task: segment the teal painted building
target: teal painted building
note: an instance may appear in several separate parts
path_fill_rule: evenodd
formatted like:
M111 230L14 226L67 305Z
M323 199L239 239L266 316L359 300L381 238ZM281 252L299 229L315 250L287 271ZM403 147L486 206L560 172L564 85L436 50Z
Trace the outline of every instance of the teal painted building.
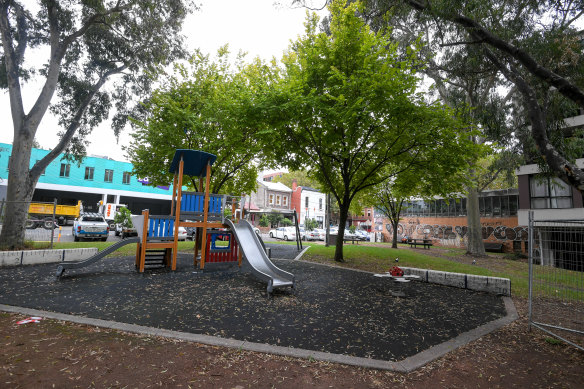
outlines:
M33 201L42 201L53 202L56 197L58 204L69 205L75 205L80 199L86 211L97 211L97 203L101 201L128 205L132 213L139 213L143 209L150 209L152 213L165 214L170 212L172 187L153 187L147 184L147 180L143 180L131 175L132 163L117 161L105 157L89 156L84 159L81 165L63 160L64 155L62 154L51 162L39 179L33 197ZM8 175L8 167L12 148L12 144L0 143L0 200L5 198ZM31 166L48 154L49 150L32 148L31 157Z

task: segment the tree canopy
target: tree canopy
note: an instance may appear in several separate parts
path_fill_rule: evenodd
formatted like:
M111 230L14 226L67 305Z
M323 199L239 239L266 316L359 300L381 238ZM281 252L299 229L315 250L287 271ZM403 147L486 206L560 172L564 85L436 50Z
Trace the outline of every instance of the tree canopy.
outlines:
M85 137L116 108L118 114L113 125L118 129L123 126L128 105L137 94L149 91L150 79L142 71L169 63L183 56L183 38L180 33L185 16L193 7L189 1L171 0L162 2L145 0L76 1L40 1L33 7L30 2L6 1L0 2L0 32L2 43L0 50L0 87L7 89L10 101L14 135L6 200L13 201L15 205L8 208L0 240L4 246L15 248L23 244L27 208L26 204L32 197L38 178L52 160L64 152L81 158L85 152ZM46 156L29 167L32 144L43 118L48 108L59 117L60 132L53 130L60 141ZM24 86L33 78L42 81L42 87L30 110L26 112L22 97ZM44 52L49 53L45 61L39 59ZM29 56L34 56L34 60L27 60Z
M163 74L159 76L162 86L146 101L140 117L133 122L137 130L132 134L133 140L127 150L134 167L133 174L143 177L148 177L152 185L167 184L172 181L172 176L167 170L176 149L196 149L218 155L212 169L210 192L238 194L251 193L255 188L262 148L256 140L260 128L251 108L256 95L268 86L266 82L272 69L258 60L246 65L240 55L235 69L231 69L228 50L226 46L219 50L216 62L197 50L186 64L176 64L172 75ZM198 181L193 179L188 185L197 190Z
M436 170L436 174L428 173L427 179L432 180L458 170L467 164L474 150L468 139L468 129L465 124L457 120L449 109L437 103L428 103L417 89L420 80L416 73L418 44L401 51L386 29L374 33L356 14L361 4L346 5L346 1L333 1L329 6L331 17L328 33L317 31L318 17L313 14L307 18L305 35L294 42L283 60L284 68L283 78L273 89L263 107L280 141L271 143L272 156L282 164L294 169L309 166L313 169L311 173L336 200L340 207L339 223L344 226L351 202L361 192L385 181L408 169L425 169L430 162ZM335 254L336 261L343 261L341 228Z

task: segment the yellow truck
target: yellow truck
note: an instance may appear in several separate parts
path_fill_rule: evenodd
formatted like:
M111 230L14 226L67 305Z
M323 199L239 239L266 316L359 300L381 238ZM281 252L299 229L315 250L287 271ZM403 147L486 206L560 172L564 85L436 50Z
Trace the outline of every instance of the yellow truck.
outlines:
M32 202L29 207L28 218L26 224L26 228L31 229L42 227L46 229L50 229L54 228L53 215L53 211L55 216L55 221L60 225L66 225L70 219L71 220L78 218L82 210L81 200L75 205L57 205L54 210L54 203L44 203Z

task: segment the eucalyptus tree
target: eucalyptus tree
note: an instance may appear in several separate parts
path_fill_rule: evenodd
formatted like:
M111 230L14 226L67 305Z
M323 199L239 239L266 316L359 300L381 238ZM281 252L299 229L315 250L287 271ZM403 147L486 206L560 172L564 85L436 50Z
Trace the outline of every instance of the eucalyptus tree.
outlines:
M139 114L132 120L135 130L132 143L126 150L133 164L133 174L148 178L152 185L168 185L173 179L167 168L176 149L198 149L217 155L217 159L213 166L210 189L212 193L248 194L255 190L258 168L262 162L262 148L256 139L261 128L253 109L254 99L267 88L273 69L257 59L246 65L243 56L239 55L233 69L230 63L227 47L219 49L216 61L197 50L186 63L175 64L173 75L161 74L157 79L160 86L144 104ZM197 180L193 176L187 185L199 191Z
M447 175L466 166L474 150L468 139L467 125L455 119L448 107L424 100L424 95L416 91L421 80L416 75L418 45L412 45L403 53L387 31L373 32L356 14L360 4L346 5L346 1L333 1L329 6L331 17L328 32L317 32L318 16L308 16L305 35L294 42L283 60L284 68L282 81L274 86L263 106L266 117L274 127L270 145L274 157L282 164L294 169L309 166L324 190L330 193L339 205L339 226L345 225L351 203L359 193L383 182L406 170L424 169L429 161L441 169L441 174ZM335 254L335 261L343 261L343 229L340 228ZM436 178L430 174L427 179Z
M0 1L0 32L2 43L0 50L0 87L8 90L13 128L13 146L8 177L7 200L14 203L7 210L0 239L1 245L10 248L22 247L27 211L27 203L31 200L38 178L48 165L63 152L79 156L84 154L87 135L116 108L120 114L115 123L121 126L124 122L123 115L129 102L136 93L147 90L150 80L142 71L166 64L183 55L181 29L184 18L193 7L189 2L180 0L156 1L142 0L78 1L40 1L36 4L14 0ZM54 132L59 142L45 157L31 165L30 159L33 142L47 109L59 117L60 130L46 129ZM29 81L42 81L42 87L31 108L26 112L23 100L23 88ZM46 52L48 57L40 60Z

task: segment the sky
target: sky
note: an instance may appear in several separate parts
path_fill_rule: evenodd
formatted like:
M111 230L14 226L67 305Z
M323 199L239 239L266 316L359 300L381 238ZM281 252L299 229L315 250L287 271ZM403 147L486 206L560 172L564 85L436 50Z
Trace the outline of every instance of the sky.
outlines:
M282 0L279 5L272 0L197 0L201 8L189 16L185 22L183 31L189 49L199 48L204 53L215 54L218 48L227 44L234 55L241 50L248 53L248 61L257 56L267 61L274 57L279 60L291 41L303 34L306 9L288 7L290 0ZM88 155L106 156L121 161L127 161L121 145L127 145L131 139L127 132L121 136L117 143L109 122L103 123L91 133ZM58 124L56 118L47 112L39 128L36 138L42 148L49 149L57 144L56 136ZM0 128L0 143L11 143L13 138L13 130L9 106L8 94L3 89L0 93L0 116L3 124ZM23 85L25 109L30 109L40 89L40 82ZM313 0L315 7L325 1ZM327 11L320 11L320 15L324 16ZM39 61L46 61L39 55Z

